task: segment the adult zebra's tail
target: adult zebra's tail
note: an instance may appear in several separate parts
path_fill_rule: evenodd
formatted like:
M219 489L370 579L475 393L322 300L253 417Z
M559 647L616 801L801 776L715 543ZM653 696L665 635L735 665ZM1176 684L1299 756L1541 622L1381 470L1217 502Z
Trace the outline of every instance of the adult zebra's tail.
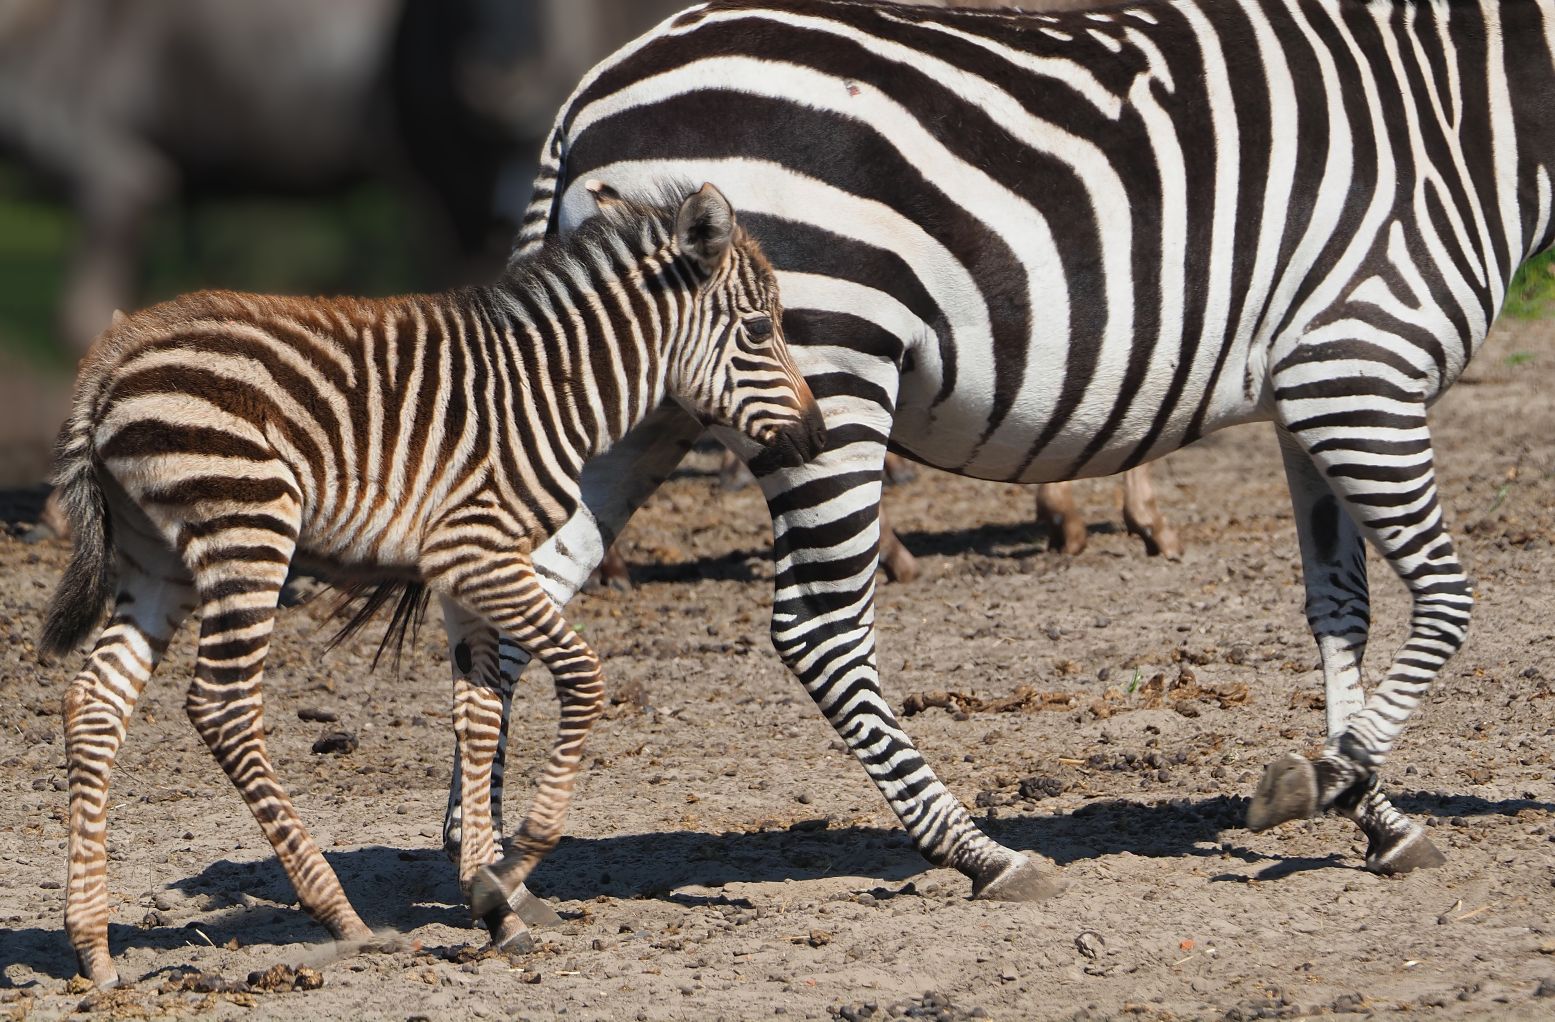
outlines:
M522 259L536 251L547 236L556 230L557 189L559 185L564 159L563 130L570 103L558 116L543 146L531 197L526 209L509 261Z
M61 432L56 449L56 468L53 480L70 526L74 544L72 557L48 607L39 647L44 656L66 654L80 644L95 627L111 594L113 578L112 536L104 496L95 470L92 447L92 402L78 400L74 411Z

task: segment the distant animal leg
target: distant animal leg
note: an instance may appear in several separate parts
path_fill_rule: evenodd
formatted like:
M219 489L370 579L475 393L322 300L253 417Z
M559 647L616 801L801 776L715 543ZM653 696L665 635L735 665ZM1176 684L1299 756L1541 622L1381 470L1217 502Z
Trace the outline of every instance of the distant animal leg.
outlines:
M1123 511L1126 528L1132 534L1142 539L1149 556L1164 556L1170 560L1180 560L1183 554L1183 546L1175 531L1158 509L1148 465L1139 465L1123 473L1124 500Z
M918 577L918 567L914 556L901 541L896 532L889 522L883 502L880 507L879 522L880 533L879 552L880 565L888 581L904 584L910 583Z
M1074 497L1072 483L1066 482L1037 484L1035 498L1035 513L1038 523L1047 526L1049 530L1049 549L1072 555L1079 554L1087 547L1088 535L1085 523L1078 510Z

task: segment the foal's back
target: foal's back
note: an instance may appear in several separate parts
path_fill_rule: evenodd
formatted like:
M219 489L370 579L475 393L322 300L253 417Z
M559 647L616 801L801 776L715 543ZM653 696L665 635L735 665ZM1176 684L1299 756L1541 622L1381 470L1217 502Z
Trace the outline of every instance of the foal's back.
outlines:
M496 334L481 291L384 299L280 297L209 291L182 297L116 322L89 354L80 377L96 424L96 449L110 473L178 546L192 523L226 515L272 513L293 523L301 555L348 564L410 567L421 535L452 500L467 499L484 483L493 423L468 413L491 375L484 365Z

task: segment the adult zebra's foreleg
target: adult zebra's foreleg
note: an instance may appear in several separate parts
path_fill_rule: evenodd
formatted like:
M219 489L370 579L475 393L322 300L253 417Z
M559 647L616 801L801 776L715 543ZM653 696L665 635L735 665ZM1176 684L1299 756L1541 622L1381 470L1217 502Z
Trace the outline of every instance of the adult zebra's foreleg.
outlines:
M1391 565L1411 594L1413 609L1409 635L1381 683L1316 761L1290 755L1268 767L1249 809L1249 826L1258 829L1331 809L1376 816L1397 831L1372 867L1394 872L1441 861L1420 830L1379 801L1376 777L1411 714L1425 696L1441 669L1466 639L1473 596L1442 520L1424 401L1391 364L1364 375L1350 370L1336 379L1322 355L1287 359L1275 376L1277 416L1369 541Z
M899 724L881 692L876 658L873 603L878 544L880 477L890 416L873 404L864 411L842 414L826 408L831 440L825 453L803 468L783 470L760 479L772 515L776 572L771 632L775 648L886 798L921 852L932 863L954 867L972 879L974 896L1002 900L1039 900L1063 889L1047 864L1001 846L980 831L960 802L944 787Z
M1324 678L1327 733L1330 741L1339 742L1353 716L1365 707L1362 667L1369 631L1370 613L1365 540L1345 506L1302 445L1283 427L1279 433L1303 562L1307 619L1319 649ZM1334 808L1346 814L1368 837L1367 865L1376 872L1401 872L1444 861L1421 829L1390 804L1373 772L1369 782L1338 799Z

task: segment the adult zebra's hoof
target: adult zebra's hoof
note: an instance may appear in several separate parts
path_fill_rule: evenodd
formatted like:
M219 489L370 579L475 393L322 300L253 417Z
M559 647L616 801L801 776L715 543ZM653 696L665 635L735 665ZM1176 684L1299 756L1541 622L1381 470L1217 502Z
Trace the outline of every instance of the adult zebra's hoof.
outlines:
M1063 893L1069 885L1057 877L1052 869L1026 856L1020 856L1016 861L990 879L974 881L973 894L974 899L1019 902L1043 901Z
M508 906L530 930L561 925L562 920L549 903L535 895L525 885L521 885L508 899Z
M1316 771L1311 761L1295 753L1290 753L1267 766L1251 801L1247 815L1247 825L1250 830L1261 831L1290 820L1313 818L1318 812L1318 789Z
M1428 838L1423 828L1415 824L1410 830L1380 846L1369 849L1365 865L1369 871L1382 875L1393 875L1407 873L1417 869L1438 867L1446 863L1446 857Z

